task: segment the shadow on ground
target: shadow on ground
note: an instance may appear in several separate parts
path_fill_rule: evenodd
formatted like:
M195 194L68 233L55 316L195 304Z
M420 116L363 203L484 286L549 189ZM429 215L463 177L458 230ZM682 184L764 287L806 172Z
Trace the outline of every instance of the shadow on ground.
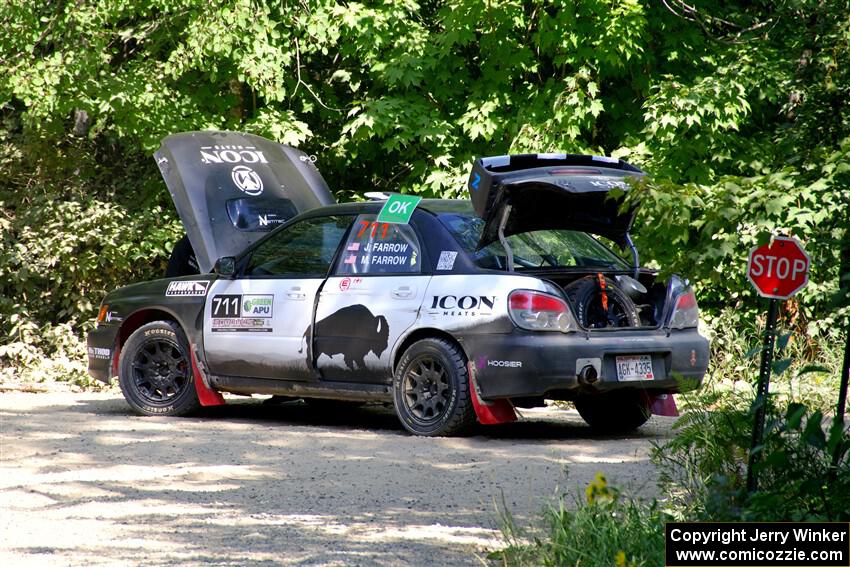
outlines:
M669 434L669 421L653 419L646 427L627 437L594 436L574 412L527 412L525 421L480 430L465 438L422 438L409 436L400 426L391 407L376 405L329 411L294 401L272 406L236 397L228 406L204 409L200 416L185 418L144 418L133 415L117 393L101 394L9 394L0 398L2 425L0 500L2 506L0 560L3 564L216 565L475 565L484 548L497 546L501 503L521 520L536 513L557 492L583 486L599 469L639 493L652 494L655 474L646 457L650 441Z

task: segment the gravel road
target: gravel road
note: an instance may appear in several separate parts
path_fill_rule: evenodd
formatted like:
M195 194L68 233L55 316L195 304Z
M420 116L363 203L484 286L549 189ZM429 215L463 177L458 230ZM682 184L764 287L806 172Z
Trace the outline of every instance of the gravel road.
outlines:
M402 430L390 408L368 406L350 411L324 412L297 402L276 406L260 404L258 399L228 398L233 403L192 418L141 418L131 413L117 389L101 393L0 393L0 566L121 565L169 566L174 565L483 565L487 551L499 547L500 505L503 501L520 525L531 520L559 490L577 495L598 470L635 494L654 495L656 474L647 458L651 441L670 436L672 419L655 417L637 433L626 437L594 436L574 411L527 410L521 423L484 429L468 438L414 438Z

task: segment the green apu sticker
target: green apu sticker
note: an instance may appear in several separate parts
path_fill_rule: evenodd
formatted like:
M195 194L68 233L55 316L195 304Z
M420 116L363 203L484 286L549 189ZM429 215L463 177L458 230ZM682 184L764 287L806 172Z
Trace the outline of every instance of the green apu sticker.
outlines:
M391 194L378 215L376 222L402 224L408 224L411 217L416 207L422 199L422 197L416 196L396 194Z

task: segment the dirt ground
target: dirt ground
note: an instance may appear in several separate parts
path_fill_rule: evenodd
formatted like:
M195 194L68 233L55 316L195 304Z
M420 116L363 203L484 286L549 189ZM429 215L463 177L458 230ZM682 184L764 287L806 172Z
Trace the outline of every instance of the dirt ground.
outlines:
M298 402L278 406L262 405L258 399L229 398L230 404L191 418L142 418L131 413L117 389L103 393L50 392L46 393L0 392L0 566L120 565L168 566L173 565L483 565L487 551L498 547L502 503L521 525L529 522L559 491L578 496L598 470L633 494L654 495L656 474L647 457L651 442L671 435L672 419L655 417L635 434L626 437L594 436L574 411L526 410L520 423L483 429L474 436L463 438L415 438L403 431L390 408L371 406L343 412L320 411Z

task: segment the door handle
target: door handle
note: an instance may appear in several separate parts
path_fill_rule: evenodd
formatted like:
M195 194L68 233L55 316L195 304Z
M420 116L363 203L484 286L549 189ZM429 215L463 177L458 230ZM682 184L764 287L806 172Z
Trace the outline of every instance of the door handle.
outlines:
M287 296L291 299L296 300L303 300L306 298L306 294L302 292L300 287L293 287L287 292Z
M399 299L406 299L411 297L415 294L415 290L409 286L400 286L400 287L393 289L391 293L394 298Z

